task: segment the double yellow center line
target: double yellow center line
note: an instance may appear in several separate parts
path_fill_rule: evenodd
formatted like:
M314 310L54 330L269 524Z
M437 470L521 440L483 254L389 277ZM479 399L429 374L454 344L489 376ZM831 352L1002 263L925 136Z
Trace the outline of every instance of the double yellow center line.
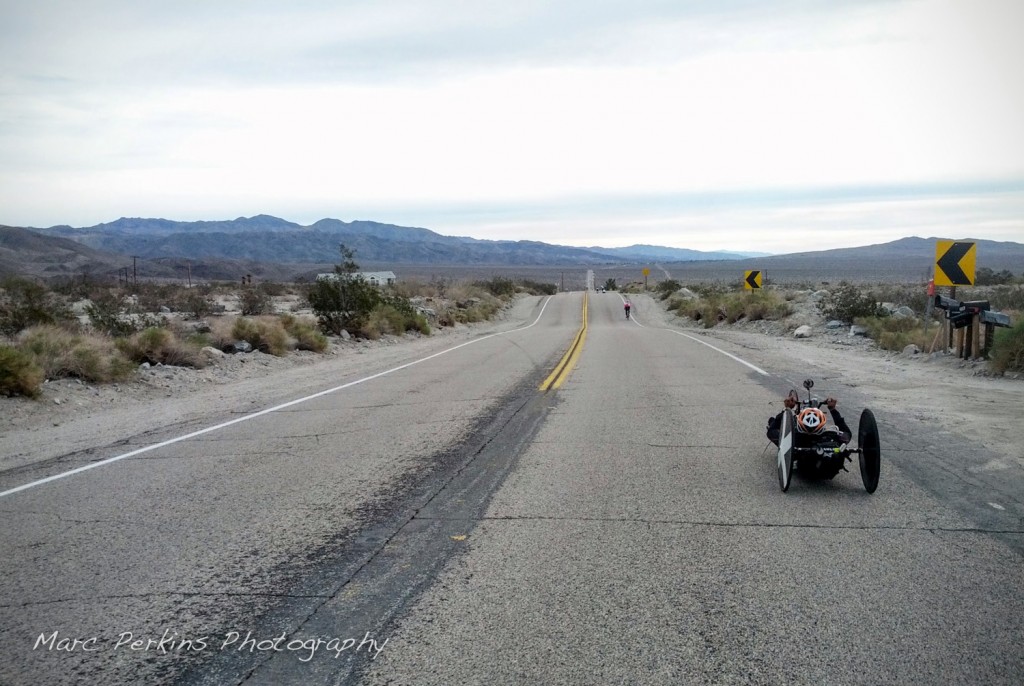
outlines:
M586 291L584 295L582 315L582 325L570 347L553 371L538 388L542 392L552 389L558 389L567 378L577 362L585 340L587 331L588 309L588 295Z

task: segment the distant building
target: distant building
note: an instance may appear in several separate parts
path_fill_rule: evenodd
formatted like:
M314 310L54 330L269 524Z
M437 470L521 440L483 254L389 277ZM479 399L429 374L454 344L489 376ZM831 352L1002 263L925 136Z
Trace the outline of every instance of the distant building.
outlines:
M361 277L370 284L378 286L387 285L393 285L397 279L396 275L391 271L382 271L380 272L356 272L355 275ZM322 273L317 275L317 280L332 280L336 278L336 273Z

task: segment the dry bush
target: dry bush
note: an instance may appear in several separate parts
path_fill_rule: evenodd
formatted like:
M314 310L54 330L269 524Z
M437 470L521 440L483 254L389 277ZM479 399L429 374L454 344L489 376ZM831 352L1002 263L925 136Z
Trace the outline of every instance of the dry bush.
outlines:
M210 331L206 336L211 346L221 350L225 350L237 340L233 333L235 322L239 317L233 315L213 317L208 320Z
M359 333L367 338L375 340L384 334L401 335L408 331L416 330L428 335L430 330L425 318L410 309L405 310L392 304L383 304L377 306L370 314L360 329Z
M0 344L0 394L9 396L22 395L30 397L39 396L41 383L44 379L44 372L35 362L31 356L11 346Z
M202 368L206 361L201 353L199 344L182 341L170 328L152 327L137 333L126 339L120 339L117 343L118 347L125 356L137 364L145 363Z
M77 324L76 320L65 302L56 294L47 289L44 285L31 280L18 277L9 277L0 282L0 333L12 336L30 327L40 325Z
M1024 372L1024 322L1020 322L1015 326L1008 329L998 329L990 354L991 367L998 372L1014 371L1019 372Z
M685 316L702 323L705 328L710 328L721 322L734 323L741 320L754 321L765 319L770 320L780 320L793 313L792 306L775 292L762 291L754 293L734 293L724 294L712 292L708 295L699 299L678 301L676 312L681 316Z
M251 344L254 349L277 356L283 356L296 347L296 342L285 329L280 318L273 316L262 316L253 318L240 317L235 320L232 331L235 340L244 340Z
M874 340L880 348L893 351L902 351L907 345L914 344L921 350L928 350L935 338L935 334L941 325L938 321L930 321L927 330L922 320L913 317L899 318L884 316L886 317L859 317L853 322L866 328L868 332L868 336Z
M127 379L136 366L118 350L112 338L106 335L91 333L75 333L53 326L38 326L26 330L19 336L17 346L22 352L32 357L33 361L41 368L47 378L74 377L93 382L105 382Z
M297 349L318 352L322 352L328 347L327 337L319 331L315 320L309 317L301 317L285 314L280 317L282 325L289 335L295 339Z

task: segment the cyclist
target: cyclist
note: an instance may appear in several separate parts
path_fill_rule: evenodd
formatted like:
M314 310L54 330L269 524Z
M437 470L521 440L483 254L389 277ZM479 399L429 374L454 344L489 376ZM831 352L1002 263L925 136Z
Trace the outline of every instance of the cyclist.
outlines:
M825 403L835 423L836 429L842 443L849 443L852 438L852 432L842 416L837 409L837 400L833 397L828 397ZM805 418L814 426L804 429L816 433L826 430L824 422L825 418L823 413L817 408L807 408L802 411L798 417L798 422ZM778 445L782 419L782 411L778 415L769 418L766 433L767 438L774 444ZM791 390L789 394L783 401L785 408L792 410L798 406L799 398L795 390Z
M624 301L624 308L626 320L630 318L631 308L631 304L629 300Z

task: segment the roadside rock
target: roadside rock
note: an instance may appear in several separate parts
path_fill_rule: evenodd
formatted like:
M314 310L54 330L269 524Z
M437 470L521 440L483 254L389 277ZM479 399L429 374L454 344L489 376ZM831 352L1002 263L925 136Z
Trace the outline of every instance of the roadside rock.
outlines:
M812 328L808 325L802 325L795 330L793 334L795 338L810 338L812 334Z
M865 327L858 325L851 325L849 333L849 336L857 336L866 337L868 333L867 329Z
M833 330L842 328L844 325L842 321L836 320L832 320L827 322L825 326L827 330L828 329Z

